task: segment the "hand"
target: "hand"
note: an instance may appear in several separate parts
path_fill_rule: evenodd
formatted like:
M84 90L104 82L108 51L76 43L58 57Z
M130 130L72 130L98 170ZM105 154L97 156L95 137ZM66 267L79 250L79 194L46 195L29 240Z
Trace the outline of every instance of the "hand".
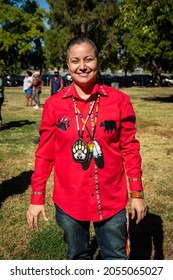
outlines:
M40 213L42 213L42 214L44 221L48 221L46 214L44 205L38 205L30 204L30 206L27 212L27 219L28 225L31 230L35 230L34 229L38 230L38 221Z
M137 216L136 224L137 224L146 216L147 210L147 206L144 199L134 198L132 198L131 205L131 218L134 219L136 214Z

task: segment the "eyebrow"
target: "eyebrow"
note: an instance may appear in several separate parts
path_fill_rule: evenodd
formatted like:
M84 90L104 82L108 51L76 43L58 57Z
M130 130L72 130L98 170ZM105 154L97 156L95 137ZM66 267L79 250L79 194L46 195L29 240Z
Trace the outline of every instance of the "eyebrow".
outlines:
M91 54L90 54L86 56L85 55L84 59L89 57L96 58L96 56ZM75 56L74 57L70 57L70 59L79 59L79 57Z

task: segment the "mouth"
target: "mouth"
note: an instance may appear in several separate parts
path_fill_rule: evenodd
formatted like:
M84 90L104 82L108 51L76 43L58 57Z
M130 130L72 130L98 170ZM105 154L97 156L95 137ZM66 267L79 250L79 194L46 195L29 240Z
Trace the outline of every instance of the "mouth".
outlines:
M76 73L80 76L83 77L87 77L90 73L89 71L88 73L86 72L84 73Z
M83 73L77 73L78 76L82 78L85 78L89 76L90 74L90 72L87 72Z

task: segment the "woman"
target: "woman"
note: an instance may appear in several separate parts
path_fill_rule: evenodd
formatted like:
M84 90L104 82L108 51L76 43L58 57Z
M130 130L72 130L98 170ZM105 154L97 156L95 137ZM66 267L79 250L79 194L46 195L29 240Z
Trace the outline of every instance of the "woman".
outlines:
M27 70L25 74L25 77L23 83L23 91L25 95L26 99L26 106L30 105L29 104L29 102L31 107L32 105L32 83L33 79L32 76L32 72L28 70Z
M34 79L32 84L33 86L33 93L32 97L36 105L35 104L34 109L39 109L40 105L40 98L42 83L42 81L40 77L40 73L39 72L35 72L33 75Z
M97 240L103 259L128 259L126 247L127 237L126 216L126 208L128 201L128 189L126 181L126 174L132 199L131 210L132 218L136 218L137 224L145 217L147 209L143 196L141 161L139 150L139 143L135 138L135 115L130 101L127 95L120 91L97 82L97 76L99 69L99 61L97 49L94 43L88 38L77 36L68 43L67 50L67 65L74 83L60 91L58 95L54 95L46 100L40 127L40 142L36 152L35 169L32 178L32 188L31 203L27 215L28 224L31 229L38 228L38 217L42 212L43 220L47 221L46 211L44 207L45 193L45 186L53 167L54 169L54 182L53 199L55 206L57 223L64 231L64 239L68 246L67 259L91 259L91 253L89 243L89 232L90 220L93 223Z

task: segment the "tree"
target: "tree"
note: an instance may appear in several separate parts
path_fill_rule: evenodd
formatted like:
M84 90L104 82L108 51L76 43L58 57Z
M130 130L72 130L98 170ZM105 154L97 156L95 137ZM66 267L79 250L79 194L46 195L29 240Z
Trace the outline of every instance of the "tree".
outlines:
M47 30L45 34L45 55L50 65L61 67L66 65L66 52L65 47L70 38L76 35L84 34L94 40L100 52L101 60L101 66L102 70L109 68L114 70L117 66L118 59L117 55L119 46L115 32L117 30L113 26L115 20L118 16L119 7L115 0L75 0L77 1L69 0L61 0L57 1L51 0L46 0L50 6L49 21L50 29Z
M23 1L14 1L0 0L1 7L0 14L0 58L3 62L7 71L8 70L15 73L19 71L22 67L27 67L33 63L30 60L30 54L37 54L37 62L42 61L43 54L41 41L43 37L44 28L45 28L43 21L46 12L42 9L38 9L38 5L36 1L29 0ZM38 63L39 67L42 67L41 64Z
M145 65L153 74L155 78L155 82L158 83L158 78L160 74L161 70L166 70L170 71L173 67L173 0L152 0L148 1L144 0L122 0L120 6L120 18L116 20L115 24L121 32L121 36L120 38L122 46L122 54L124 55L128 54L130 58L134 59L136 64Z

